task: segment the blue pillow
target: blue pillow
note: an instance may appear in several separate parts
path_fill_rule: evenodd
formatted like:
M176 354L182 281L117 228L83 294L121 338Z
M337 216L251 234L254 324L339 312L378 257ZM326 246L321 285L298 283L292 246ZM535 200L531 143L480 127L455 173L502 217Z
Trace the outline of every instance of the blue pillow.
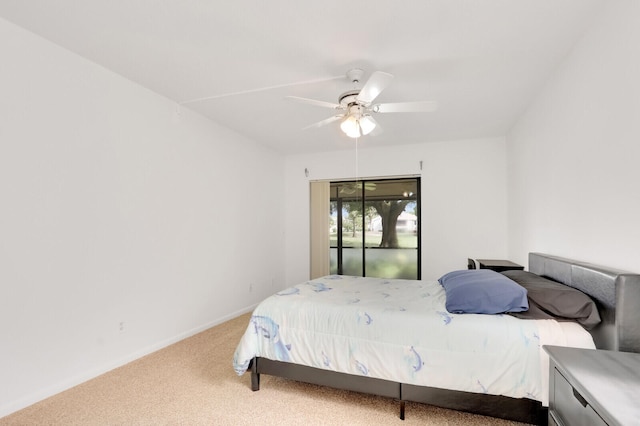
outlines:
M529 307L527 296L527 290L515 282L500 273L487 269L480 269L476 270L465 270L453 271L442 276L438 281L444 287L446 294L446 310L451 313L465 313L496 314L508 312L520 312L527 311Z

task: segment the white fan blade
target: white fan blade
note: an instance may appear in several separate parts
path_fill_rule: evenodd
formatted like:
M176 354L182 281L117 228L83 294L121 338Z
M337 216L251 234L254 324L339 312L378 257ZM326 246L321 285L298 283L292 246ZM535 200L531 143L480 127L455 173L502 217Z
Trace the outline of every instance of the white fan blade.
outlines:
M284 98L291 100L312 105L331 108L336 109L340 109L344 108L341 105L329 102L316 100L312 99L304 98L293 96L287 96Z
M368 105L386 88L393 79L393 75L380 71L376 71L371 76L360 91L357 97L357 101L362 103Z
M301 130L305 130L311 128L318 128L338 120L342 119L345 115L336 115L323 120L313 124L306 126Z
M435 111L438 107L438 103L435 101L421 101L417 102L388 103L374 105L371 110L378 113L385 113L408 112L430 112Z

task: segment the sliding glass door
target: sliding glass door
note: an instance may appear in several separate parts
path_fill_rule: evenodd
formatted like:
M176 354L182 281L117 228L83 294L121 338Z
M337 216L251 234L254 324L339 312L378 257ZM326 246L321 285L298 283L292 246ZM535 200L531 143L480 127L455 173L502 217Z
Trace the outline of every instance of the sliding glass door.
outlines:
M390 278L420 279L420 178L403 178L401 179L387 179L332 182L330 186L330 272L336 274Z

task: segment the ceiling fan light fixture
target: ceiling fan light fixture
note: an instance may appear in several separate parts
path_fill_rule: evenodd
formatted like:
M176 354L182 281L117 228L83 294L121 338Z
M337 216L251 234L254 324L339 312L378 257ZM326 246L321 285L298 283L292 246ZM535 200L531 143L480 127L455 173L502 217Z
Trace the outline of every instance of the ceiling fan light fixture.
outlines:
M366 135L375 129L376 123L370 117L366 116L357 117L355 114L349 114L342 122L340 126L342 130L348 137L355 138Z
M356 138L361 136L361 132L360 125L357 118L351 114L344 119L340 125L341 129L347 136L352 138Z
M376 125L375 121L370 117L365 115L359 120L359 124L363 135L366 135L370 133L375 129Z

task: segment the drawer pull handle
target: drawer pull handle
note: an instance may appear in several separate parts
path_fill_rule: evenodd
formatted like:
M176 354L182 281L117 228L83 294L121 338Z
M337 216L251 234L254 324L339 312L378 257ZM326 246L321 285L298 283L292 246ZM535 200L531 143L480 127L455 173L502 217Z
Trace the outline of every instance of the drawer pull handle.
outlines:
M575 388L572 388L574 397L578 400L583 407L585 407L589 404L588 403L578 392Z

